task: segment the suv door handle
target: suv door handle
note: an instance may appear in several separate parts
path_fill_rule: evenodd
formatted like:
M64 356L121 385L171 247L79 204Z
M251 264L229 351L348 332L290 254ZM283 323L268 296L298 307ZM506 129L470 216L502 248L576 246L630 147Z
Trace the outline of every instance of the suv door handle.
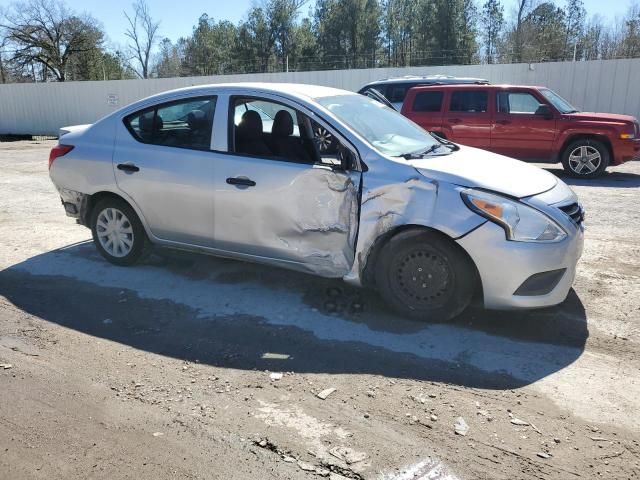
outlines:
M231 177L226 179L226 183L232 185L250 187L256 186L256 182L248 178L244 177Z
M124 164L119 164L117 165L117 169L127 172L133 173L137 172L141 169L135 165L131 163L126 163Z
M497 120L495 123L502 125L507 125L511 123L511 121L507 120Z
M448 119L449 123L451 123L456 124L461 123L462 120L458 118L450 118Z

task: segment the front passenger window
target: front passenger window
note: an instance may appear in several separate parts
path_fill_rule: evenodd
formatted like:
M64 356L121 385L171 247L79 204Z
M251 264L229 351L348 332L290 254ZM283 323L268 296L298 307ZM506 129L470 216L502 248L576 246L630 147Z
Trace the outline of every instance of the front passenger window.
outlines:
M540 102L531 94L524 92L498 92L497 97L497 105L499 113L522 114L535 114L540 106Z
M317 156L312 140L312 133L303 124L306 118L303 114L281 103L264 99L235 97L231 105L233 115L232 136L231 134L233 152L241 154L300 163L314 164Z

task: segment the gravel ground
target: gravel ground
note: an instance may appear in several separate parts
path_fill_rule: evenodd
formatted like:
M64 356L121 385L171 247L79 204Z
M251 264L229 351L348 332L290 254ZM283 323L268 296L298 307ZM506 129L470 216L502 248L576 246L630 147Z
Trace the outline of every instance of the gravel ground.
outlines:
M356 290L337 281L194 254L158 250L143 264L124 269L105 263L89 242L90 232L66 217L47 174L46 158L53 142L0 143L0 474L1 479L103 478L294 479L503 479L640 478L640 209L640 162L628 163L594 182L570 181L587 210L586 244L574 289L562 306L534 312L493 312L472 308L451 324L420 324L397 317L373 293ZM560 168L549 169L562 177Z

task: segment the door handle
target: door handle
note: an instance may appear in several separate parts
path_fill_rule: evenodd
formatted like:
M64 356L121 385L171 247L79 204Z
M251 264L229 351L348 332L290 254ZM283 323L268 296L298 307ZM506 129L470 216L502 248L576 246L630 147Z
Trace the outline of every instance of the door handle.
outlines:
M502 125L507 125L511 123L511 121L507 120L497 120L495 123Z
M461 123L461 119L457 118L450 118L448 119L449 123L451 123L456 124Z
M141 169L135 165L130 163L125 163L127 164L118 164L116 168L122 171L129 172L134 173L132 172L137 172Z
M252 187L256 185L256 182L248 178L244 177L231 177L226 179L226 183L232 185L248 187Z

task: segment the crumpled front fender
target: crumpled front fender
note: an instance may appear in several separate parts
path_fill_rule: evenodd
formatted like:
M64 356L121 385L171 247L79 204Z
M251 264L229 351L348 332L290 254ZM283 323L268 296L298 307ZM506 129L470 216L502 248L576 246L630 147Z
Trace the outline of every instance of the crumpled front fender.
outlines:
M364 176L358 240L352 270L343 278L347 282L358 285L365 284L364 271L371 260L370 256L376 241L396 229L406 226L414 226L430 228L441 232L453 239L459 238L485 222L483 218L469 210L460 197L461 187L427 178L414 169L409 170L407 175L392 182L377 179L375 174Z

